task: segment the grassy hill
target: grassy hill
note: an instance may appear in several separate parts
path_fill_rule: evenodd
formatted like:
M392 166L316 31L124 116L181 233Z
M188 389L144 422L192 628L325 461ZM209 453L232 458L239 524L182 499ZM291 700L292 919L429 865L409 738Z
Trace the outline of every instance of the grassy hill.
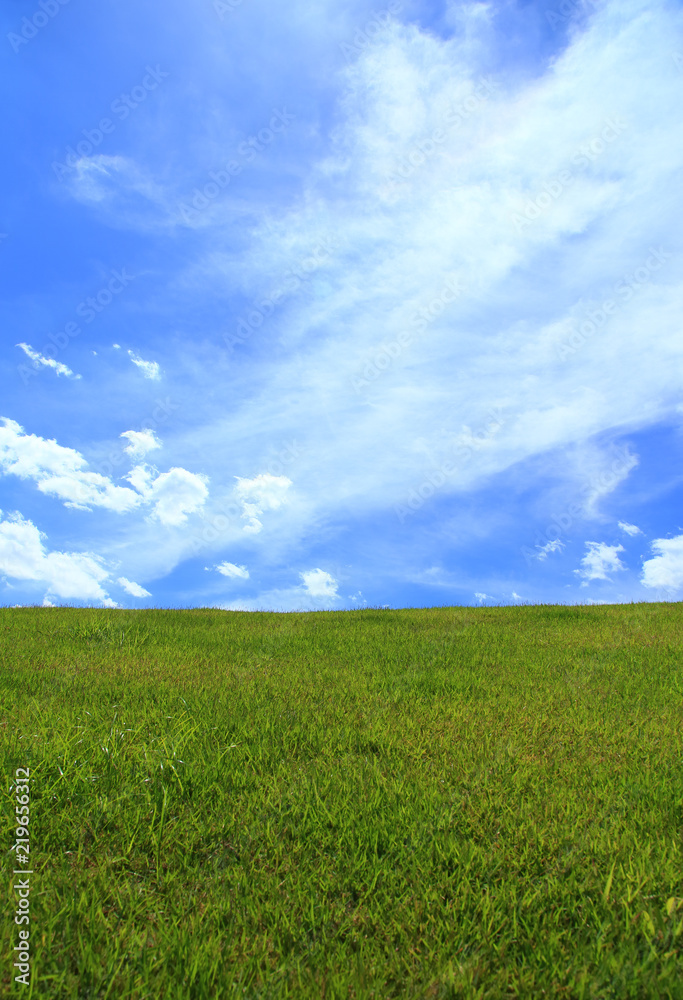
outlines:
M51 998L249 998L253 1000L360 998L683 998L683 604L581 607L453 608L284 614L187 611L0 608L0 712L6 912L13 915L18 902L12 886L16 770L30 769L31 991L11 981L18 926L2 923L2 993Z

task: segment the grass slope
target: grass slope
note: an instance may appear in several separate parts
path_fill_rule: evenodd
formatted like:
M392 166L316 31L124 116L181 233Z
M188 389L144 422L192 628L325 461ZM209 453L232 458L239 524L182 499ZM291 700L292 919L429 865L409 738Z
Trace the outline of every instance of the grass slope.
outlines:
M10 982L17 929L9 919L2 924L1 992L51 998L297 998L601 998L683 998L683 604L584 607L458 608L296 614L68 609L0 609L0 755L2 762L6 912L17 908L12 885L15 768L31 768L31 988Z

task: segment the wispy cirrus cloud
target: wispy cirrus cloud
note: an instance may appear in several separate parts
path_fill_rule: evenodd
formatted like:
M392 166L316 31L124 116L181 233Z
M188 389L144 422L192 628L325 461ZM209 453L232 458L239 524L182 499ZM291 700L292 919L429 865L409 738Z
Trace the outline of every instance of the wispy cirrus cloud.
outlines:
M161 372L159 363L155 361L148 361L143 359L134 351L128 349L128 354L133 364L137 366L142 372L145 378L153 380L159 380L161 376Z
M28 344L22 342L16 345L16 346L22 349L32 362L35 368L45 367L54 370L57 376L63 375L68 378L79 379L83 377L79 374L75 374L66 364L59 362L54 358L47 357L35 350Z
M541 561L547 559L548 555L555 552L561 552L565 546L563 542L558 539L555 539L540 547L536 558Z

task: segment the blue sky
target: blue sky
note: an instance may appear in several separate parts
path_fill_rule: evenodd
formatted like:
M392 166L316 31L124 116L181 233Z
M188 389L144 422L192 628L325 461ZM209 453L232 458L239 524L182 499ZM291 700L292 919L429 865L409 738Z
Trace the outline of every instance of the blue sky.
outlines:
M468 3L441 1L275 3L264 0L99 0L13 0L2 8L2 57L9 95L3 103L2 334L0 360L0 600L4 605L191 606L277 610L682 599L683 593L683 244L683 5L659 0Z

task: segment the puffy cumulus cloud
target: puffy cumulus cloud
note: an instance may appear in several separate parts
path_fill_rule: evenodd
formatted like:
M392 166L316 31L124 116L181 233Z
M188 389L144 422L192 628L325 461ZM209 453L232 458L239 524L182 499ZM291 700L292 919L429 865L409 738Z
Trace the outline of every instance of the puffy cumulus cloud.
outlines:
M87 464L82 455L75 450L58 445L54 439L48 440L32 434L25 434L23 428L16 422L7 418L1 418L0 435L0 466L3 472L13 474L23 478L38 478L45 475L64 474L74 474Z
M144 497L148 499L151 494L151 486L157 471L153 466L145 464L138 464L124 478Z
M82 472L75 475L46 477L37 482L38 490L46 494L55 496L64 502L65 506L76 509L89 510L94 506L101 507L120 513L128 512L139 505L140 497L128 488L115 486L108 478L98 473Z
M307 593L314 598L338 598L338 585L332 576L321 569L317 568L316 569L300 573Z
M16 345L16 346L22 349L32 362L35 369L45 367L53 369L57 375L64 375L69 378L78 379L82 378L81 374L76 374L65 364L57 361L53 358L49 358L36 351L28 344L22 342Z
M139 598L152 597L151 593L138 584L129 580L124 577L119 577L117 581L120 586L129 594L134 597Z
M153 504L152 518L167 526L178 526L186 523L188 514L196 512L203 506L208 495L208 480L205 476L192 473L182 468L174 467L167 472L154 476L155 470L148 466L136 466L126 477L142 495L147 503Z
M600 542L586 541L587 552L581 561L581 568L573 571L585 580L582 586L587 586L590 581L598 579L609 579L607 573L627 569L620 560L618 553L625 551L622 545L611 546Z
M244 566L238 566L229 562L224 562L214 567L217 572L224 576L229 578L248 579L250 575L248 569ZM206 567L207 571L210 567Z
M182 468L175 467L158 476L152 485L152 497L154 504L153 516L163 524L175 527L186 522L188 514L198 511L203 506L208 495L207 477L192 473Z
M635 536L642 533L640 528L630 523L623 521L619 521L618 526L621 530L630 536Z
M134 460L142 458L151 451L162 447L161 443L155 434L153 430L146 429L141 431L136 431L132 430L124 432L119 436L127 439L129 443L124 447L124 451Z
M679 535L669 539L657 539L652 542L652 550L655 554L654 557L644 562L641 580L643 586L650 588L658 588L674 591L683 589L683 535Z
M84 457L74 449L61 446L54 440L49 440L33 434L25 434L23 428L13 420L2 418L3 424L0 428L0 471L26 479L33 479L41 492L58 497L69 507L80 509L89 509L94 505L122 513L131 510L140 503L140 496L131 489L116 486L105 476L83 470L87 463Z
M13 580L38 582L48 585L46 598L73 599L88 601L98 601L109 607L116 606L101 586L110 574L99 557L88 553L47 552L44 543L45 535L29 520L16 513L3 519L0 511L0 572Z
M284 476L275 476L267 473L259 475L252 479L237 477L238 482L233 492L237 500L242 506L242 516L247 522L243 529L245 533L256 534L262 530L263 525L259 517L264 511L279 509L286 501L286 493L292 484L291 480Z
M123 513L143 505L153 505L152 517L165 525L176 526L185 523L187 515L201 509L208 495L207 477L176 467L160 474L152 466L136 465L126 478L134 488L115 486L107 476L84 470L87 462L79 452L35 435L27 435L16 422L4 418L4 426L0 426L0 471L35 480L40 492L58 497L67 507L88 510L95 506ZM158 447L159 443L151 431L130 431L123 434L131 443L126 450L132 455Z
M475 596L481 605L485 600L492 599L491 595L487 595L486 593L480 592L476 592L474 596Z
M128 350L128 354L133 364L140 368L145 378L153 380L159 380L161 376L158 362L144 360L132 350Z

